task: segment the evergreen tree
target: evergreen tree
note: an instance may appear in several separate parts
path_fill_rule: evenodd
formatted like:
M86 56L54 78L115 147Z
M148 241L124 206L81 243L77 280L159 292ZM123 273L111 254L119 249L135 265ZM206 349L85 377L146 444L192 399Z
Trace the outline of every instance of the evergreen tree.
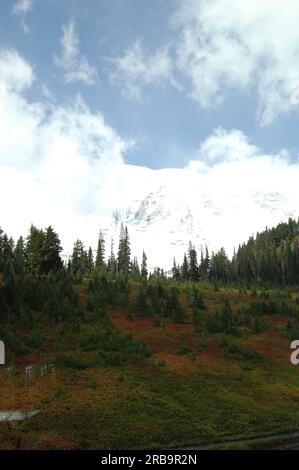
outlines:
M89 247L87 257L87 271L89 275L93 272L94 266L94 261L93 252L91 247Z
M147 262L147 257L144 251L143 252L142 257L141 272L141 276L146 279L147 279L148 275Z
M18 239L14 252L14 267L16 274L23 274L25 270L25 251L24 240L22 236Z
M114 252L114 242L112 237L111 242L110 254L109 256L107 265L107 269L111 274L115 274L117 271L117 264Z
M0 263L3 271L4 267L7 263L12 261L13 255L14 246L14 242L12 238L8 238L7 234L1 231L0 234L1 239L0 244L0 248L1 252Z
M100 231L98 241L98 245L97 249L96 260L95 265L97 270L100 271L105 269L105 242L104 237L102 231Z
M174 259L173 261L172 276L174 280L179 281L181 277L180 272L180 270L179 266L177 266L175 258Z
M183 265L182 263L181 270L181 278L184 282L185 281L189 280L189 267L188 260L186 254L184 254Z
M137 257L134 257L132 262L131 263L131 275L136 276L140 276L140 270L138 262Z
M79 279L83 277L85 273L86 269L86 258L87 258L85 250L82 241L78 239L74 244L73 250L71 258L71 271L73 275Z
M188 251L188 257L189 275L189 279L194 282L199 280L199 271L197 259L197 253L194 247L190 241Z
M129 275L131 266L130 259L131 253L129 236L127 228L121 223L119 243L118 256L117 260L118 272L125 275Z
M46 274L60 270L63 266L63 263L60 254L62 250L61 243L58 235L50 225L45 231L43 235L41 250L41 264L40 269L41 273Z
M164 270L159 267L155 267L153 271L150 275L149 278L164 279L165 277L165 275Z
M204 257L202 250L201 253L201 259L199 269L199 277L204 280L208 279L210 270L210 258L208 249L206 246L205 255Z
M43 231L38 229L33 225L31 225L29 233L26 240L25 255L26 267L31 273L35 275L39 275L42 273L43 251L44 243L45 239L45 235Z

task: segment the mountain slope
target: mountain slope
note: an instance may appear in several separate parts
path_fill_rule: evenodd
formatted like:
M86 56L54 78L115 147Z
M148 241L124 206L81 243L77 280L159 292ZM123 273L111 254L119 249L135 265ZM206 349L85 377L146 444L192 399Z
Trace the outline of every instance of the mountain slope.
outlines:
M241 188L237 185L221 186L216 184L208 185L203 175L186 169L172 169L154 170L126 165L122 167L122 173L117 176L123 182L115 201L115 207L99 219L99 223L105 233L108 245L111 237L117 242L121 222L127 224L132 244L132 252L140 258L143 248L147 252L151 269L158 265L167 269L171 267L173 257L180 261L188 246L188 242L192 241L199 250L207 245L210 250L217 250L223 245L230 255L234 247L246 240L251 234L290 218L298 216L296 205L278 190L259 190L249 187Z

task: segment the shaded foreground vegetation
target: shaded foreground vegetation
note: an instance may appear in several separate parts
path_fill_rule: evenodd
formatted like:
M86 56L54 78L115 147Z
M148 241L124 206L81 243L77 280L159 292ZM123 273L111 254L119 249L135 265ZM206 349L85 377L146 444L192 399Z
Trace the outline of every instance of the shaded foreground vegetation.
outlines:
M291 430L299 428L299 381L297 369L289 363L289 340L299 337L299 307L296 289L215 288L214 284L185 282L162 279L132 279L119 275L111 276L98 273L75 284L66 272L58 272L47 276L17 275L7 272L1 282L1 323L0 336L7 345L7 367L0 369L1 396L0 409L41 410L38 415L26 422L0 425L0 448L77 448L126 449L170 447L214 442ZM38 366L51 363L56 369L42 376L39 372L29 378L25 376L24 367L30 364Z

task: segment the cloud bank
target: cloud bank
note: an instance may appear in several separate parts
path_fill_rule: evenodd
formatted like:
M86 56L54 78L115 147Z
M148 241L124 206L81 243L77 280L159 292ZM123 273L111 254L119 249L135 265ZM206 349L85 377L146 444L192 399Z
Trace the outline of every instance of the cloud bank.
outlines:
M121 76L118 81L127 96L140 98L142 87L151 83L166 82L175 84L204 108L218 107L230 93L243 93L256 96L258 102L257 119L261 126L269 125L279 116L295 110L298 104L299 56L299 30L298 26L299 4L297 0L254 0L180 0L170 20L169 46L165 47L161 44L160 52L147 58L139 43L135 44L112 62L114 69L110 72L112 76Z
M0 56L0 196L5 203L1 208L1 225L15 236L25 232L32 222L38 225L53 224L64 236L68 249L76 236L82 234L84 239L88 238L88 227L85 221L87 215L98 217L103 211L103 207L107 209L114 205L113 196L109 200L104 199L106 179L105 174L123 163L123 153L132 143L121 138L105 121L102 113L92 114L80 96L75 99L73 104L68 106L53 105L46 102L30 102L26 97L26 91L34 84L34 74L31 66L14 50L1 50Z

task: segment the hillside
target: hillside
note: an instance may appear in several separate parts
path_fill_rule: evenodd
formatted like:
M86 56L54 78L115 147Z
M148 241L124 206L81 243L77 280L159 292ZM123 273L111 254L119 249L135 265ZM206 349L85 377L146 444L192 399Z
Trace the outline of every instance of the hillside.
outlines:
M282 290L239 291L231 288L223 288L217 291L207 284L176 284L172 281L161 283L153 280L146 285L140 281L121 282L110 299L112 284L105 285L106 296L100 295L99 287L87 281L74 287L79 295L80 313L77 319L62 318L50 321L36 310L23 308L22 315L2 318L0 334L7 344L8 364L0 369L1 394L0 410L40 410L36 416L22 423L0 423L0 448L43 449L79 448L110 449L143 449L205 444L298 429L299 380L297 368L290 364L290 340L296 338L298 330L299 309L296 291ZM181 317L175 313L162 315L152 309L155 289L163 289L165 298L172 298L172 288L178 288ZM31 377L25 376L25 366L36 365ZM42 374L40 367L46 364L55 366ZM199 319L195 313L195 302L203 315ZM231 306L231 312L225 317L225 305ZM142 302L141 292L146 292Z
M173 266L172 277L166 276L161 269L149 273L145 253L140 266L131 252L128 228L122 224L116 256L113 250L105 257L105 238L100 232L96 256L77 239L70 261L65 265L61 257L62 248L59 236L51 226L41 230L32 225L26 238L21 238L16 242L0 230L0 339L6 345L6 365L0 367L0 412L30 412L30 419L23 421L0 422L0 448L27 449L142 449L204 445L253 438L298 430L299 383L297 369L290 361L290 342L299 339L299 294L298 289L299 255L298 241L299 221L290 220L262 231L238 248L232 259L228 258L224 249L209 256L208 251L199 257L192 243L182 264Z

